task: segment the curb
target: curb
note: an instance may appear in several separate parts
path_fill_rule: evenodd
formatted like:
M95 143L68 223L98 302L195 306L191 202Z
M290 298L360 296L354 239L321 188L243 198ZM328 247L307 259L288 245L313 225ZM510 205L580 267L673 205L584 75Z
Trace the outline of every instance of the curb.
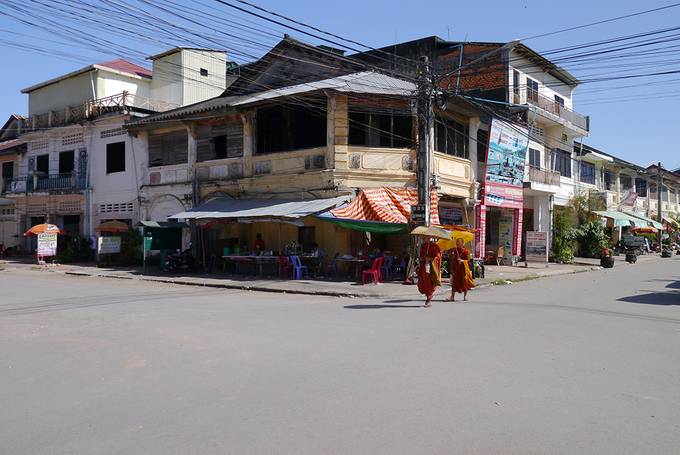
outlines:
M189 281L181 279L163 278L149 278L142 276L131 276L107 274L94 274L85 272L73 271L60 271L54 270L54 272L60 273L71 276L90 277L94 277L123 280L134 280L148 282L170 284L185 286L206 287L218 289L225 289L273 293L318 296L345 298L389 298L394 296L383 294L360 294L349 292L337 291L284 289L259 286L254 286L222 283L212 283L197 281ZM518 284L524 281L533 281L539 279L601 270L603 267L595 266L591 265L581 270L571 270L549 275L539 275L529 280L519 280L511 284ZM485 289L501 285L494 282L490 282L477 285L474 289Z

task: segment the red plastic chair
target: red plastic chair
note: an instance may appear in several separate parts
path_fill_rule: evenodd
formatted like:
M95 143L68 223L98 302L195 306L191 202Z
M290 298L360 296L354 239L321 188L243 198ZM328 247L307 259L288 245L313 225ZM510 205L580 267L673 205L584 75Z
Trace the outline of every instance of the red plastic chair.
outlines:
M368 277L372 277L374 284L382 283L382 277L381 268L383 264L384 258L380 257L375 259L371 268L372 269L362 271L362 284L366 285L366 281Z
M289 260L288 257L284 256L279 256L279 274L281 278L288 278L292 276L292 265Z

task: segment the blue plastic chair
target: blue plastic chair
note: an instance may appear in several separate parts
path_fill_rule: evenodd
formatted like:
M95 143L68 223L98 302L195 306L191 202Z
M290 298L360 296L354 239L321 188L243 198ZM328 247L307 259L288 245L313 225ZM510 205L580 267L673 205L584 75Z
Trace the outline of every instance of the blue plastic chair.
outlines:
M385 261L381 268L381 272L384 279L388 280L388 281L392 279L394 256L388 255L389 256L385 256Z
M309 275L307 266L303 266L298 256L291 256L290 259L293 267L294 279L301 280L303 276L307 276Z

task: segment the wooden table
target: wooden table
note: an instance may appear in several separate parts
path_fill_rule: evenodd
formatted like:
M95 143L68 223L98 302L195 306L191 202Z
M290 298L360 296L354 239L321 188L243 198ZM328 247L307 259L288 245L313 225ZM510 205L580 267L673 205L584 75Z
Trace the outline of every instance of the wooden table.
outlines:
M341 257L336 258L337 263L346 263L348 268L354 266L354 277L356 280L360 280L360 273L363 268L363 266L366 262L366 259L362 259L354 257L351 258Z
M264 276L264 265L276 264L277 274L278 276L278 268L279 260L278 256L253 256L231 255L222 256L223 261L238 264L244 264L256 266L258 276ZM236 269L234 269L234 273L236 273Z

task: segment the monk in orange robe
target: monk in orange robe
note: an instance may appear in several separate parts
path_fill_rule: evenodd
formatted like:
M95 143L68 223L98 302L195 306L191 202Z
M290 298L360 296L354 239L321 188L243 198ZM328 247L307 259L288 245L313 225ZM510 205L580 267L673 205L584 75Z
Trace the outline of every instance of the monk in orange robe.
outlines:
M426 302L424 306L427 308L431 307L431 301L436 290L441 284L441 269L442 253L434 238L424 242L420 249L419 257L418 280L418 291L426 296Z
M455 301L455 292L463 293L463 300L466 301L468 291L473 288L475 284L469 265L470 253L469 249L465 248L462 239L457 239L455 248L451 251L449 258L449 265L451 281L451 294L450 301Z

